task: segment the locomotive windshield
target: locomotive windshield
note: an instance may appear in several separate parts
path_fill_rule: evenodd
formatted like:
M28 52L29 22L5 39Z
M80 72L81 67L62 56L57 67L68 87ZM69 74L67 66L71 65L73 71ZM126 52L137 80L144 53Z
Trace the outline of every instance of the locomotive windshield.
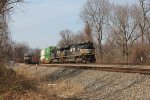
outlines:
M82 43L78 44L78 48L85 49L94 49L93 44L94 43L89 42L87 43Z
M29 53L25 53L24 56L25 57L29 57L31 55Z

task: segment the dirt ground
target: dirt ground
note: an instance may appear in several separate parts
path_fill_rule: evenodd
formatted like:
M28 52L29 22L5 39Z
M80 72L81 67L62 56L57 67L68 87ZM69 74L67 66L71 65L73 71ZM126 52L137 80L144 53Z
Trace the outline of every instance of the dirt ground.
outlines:
M71 68L51 67L45 67L37 65L32 65L16 64L13 69L15 70L22 69L23 69L30 73L34 77L38 78L44 83L43 86L45 86L47 91L50 91L55 90L55 95L57 95L64 98L70 98L76 100L103 100L150 100L150 75L135 74L129 73L128 73L108 72L96 70L91 70L77 69Z

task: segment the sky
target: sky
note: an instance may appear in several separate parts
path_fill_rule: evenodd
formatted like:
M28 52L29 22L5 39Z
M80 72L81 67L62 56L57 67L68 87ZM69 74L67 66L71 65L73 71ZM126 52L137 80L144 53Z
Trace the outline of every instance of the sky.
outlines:
M72 30L73 32L77 32L83 29L82 21L79 16L80 12L82 7L86 1L87 0L25 0L25 3L20 5L15 8L16 11L13 13L12 17L12 21L10 24L10 30L12 34L12 39L17 42L27 42L31 48L45 48L51 45L55 47L60 39L59 33L61 30L68 29ZM110 0L110 2L112 2L116 4L126 4L126 3L130 4L136 1L134 0Z

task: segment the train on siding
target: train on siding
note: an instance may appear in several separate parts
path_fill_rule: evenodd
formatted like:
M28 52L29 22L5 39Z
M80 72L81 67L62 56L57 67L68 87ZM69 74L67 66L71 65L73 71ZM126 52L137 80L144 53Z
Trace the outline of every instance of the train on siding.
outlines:
M94 63L96 62L95 53L95 49L92 42L88 41L90 42L83 42L70 45L66 47L60 48L58 48L54 46L50 46L42 50L41 49L40 56L39 62L43 64L59 63ZM30 59L27 60L30 62ZM31 58L33 57L29 57L27 58ZM28 59L24 59L25 61Z

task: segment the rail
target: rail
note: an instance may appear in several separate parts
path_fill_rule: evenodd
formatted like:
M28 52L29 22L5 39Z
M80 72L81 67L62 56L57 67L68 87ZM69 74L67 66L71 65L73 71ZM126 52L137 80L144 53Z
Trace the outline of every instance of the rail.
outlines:
M40 66L51 67L56 67L69 68L78 69L93 70L107 71L110 72L116 72L129 73L133 73L146 74L150 75L150 66L145 66L143 67L139 65L107 65L91 64L40 64Z

